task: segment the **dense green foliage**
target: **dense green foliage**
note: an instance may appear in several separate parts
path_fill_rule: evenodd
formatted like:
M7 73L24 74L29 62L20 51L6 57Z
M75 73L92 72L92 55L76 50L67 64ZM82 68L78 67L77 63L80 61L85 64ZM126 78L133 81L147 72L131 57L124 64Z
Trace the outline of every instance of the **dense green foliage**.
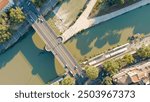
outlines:
M11 35L11 34L8 29L9 29L7 25L4 25L0 24L0 43L2 43L9 39L10 39Z
M135 63L136 56L135 55L139 56L140 57L144 59L142 60L148 59L146 58L150 58L150 45L148 46L144 46L137 50L138 51L134 54L134 58L133 55L129 54L125 55L123 58L115 60L111 61L113 60L105 62L103 65L104 70L108 72L106 73L109 73L109 76L105 77L102 82L102 84L104 84L108 85L112 84L112 79L111 77L116 74L118 73L118 71L124 67L133 63Z
M92 80L96 79L97 78L99 74L99 70L95 67L91 66L89 66L85 69L87 77Z
M118 72L119 68L120 68L118 63L115 61L108 61L103 64L104 69L112 75L112 76Z
M112 85L113 83L112 82L112 78L108 76L107 76L103 79L102 84L105 85Z
M74 85L75 84L74 79L68 76L69 77L64 78L64 80L62 80L61 84L64 85Z
M0 43L2 43L9 39L10 39L11 35L11 32L10 34L9 30L8 17L6 13L2 13L4 14L1 14L0 19Z
M114 61L110 60L112 61L108 61L103 64L104 70L105 70L110 73L111 77L112 76L118 72L119 70L127 65L132 64L134 61L134 59L132 55L128 54L126 55L121 59L119 59Z
M19 7L15 7L17 8L11 8L9 12L10 19L12 23L22 23L25 19L25 17L23 13Z
M138 50L137 51L137 55L141 57L142 58L150 58L150 46L144 46Z
M25 20L25 17L23 13L19 7L15 7L17 8L12 8L8 11L10 12L4 13L3 12L0 16L0 43L2 43L10 39L12 34L11 33L11 26L14 26L21 23Z
M128 54L123 57L124 62L126 62L128 64L132 64L134 61L134 59L132 55L130 54Z

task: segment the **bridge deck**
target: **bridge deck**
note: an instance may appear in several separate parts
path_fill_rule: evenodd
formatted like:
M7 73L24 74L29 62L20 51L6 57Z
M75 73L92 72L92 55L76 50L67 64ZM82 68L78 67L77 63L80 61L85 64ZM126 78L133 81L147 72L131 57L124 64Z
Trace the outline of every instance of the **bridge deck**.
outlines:
M31 24L34 29L45 43L47 47L51 49L51 51L61 64L61 65L65 67L67 66L68 70L74 75L79 74L77 75L82 75L82 69L78 64L71 54L65 47L62 42L61 44L57 39L58 38L54 31L50 28L43 16L40 15L40 14L32 4L31 2L25 2L27 3L23 6L23 10L29 23Z

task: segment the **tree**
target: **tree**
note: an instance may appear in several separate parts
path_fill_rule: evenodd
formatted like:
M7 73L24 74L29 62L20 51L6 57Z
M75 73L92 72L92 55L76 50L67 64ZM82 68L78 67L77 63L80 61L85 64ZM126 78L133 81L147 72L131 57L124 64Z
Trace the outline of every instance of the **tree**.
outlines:
M24 21L25 19L25 17L22 11L19 7L15 7L17 8L11 8L9 12L9 14L11 22L16 23L20 23Z
M108 61L103 64L104 70L105 70L109 73L112 75L110 76L112 76L118 72L119 68L119 64L115 61Z
M61 84L64 85L74 85L75 83L74 79L68 76L69 77L65 77L64 80L62 80Z
M96 79L97 78L99 74L99 70L95 67L91 66L89 66L85 69L87 77L92 80Z
M0 18L0 24L5 25L6 23L6 22L1 16Z
M137 50L137 55L143 58L150 58L150 46L142 46L141 48Z
M119 0L119 4L123 5L124 3L125 5L125 0Z
M0 24L4 24L8 23L8 15L6 13L2 13L0 16L1 22L0 20Z
M105 85L112 85L113 83L112 82L112 78L108 76L107 76L103 79L102 84Z
M127 64L132 64L134 61L134 59L132 55L130 54L128 54L124 56L123 59Z
M9 33L9 28L8 15L6 13L2 13L0 16L0 43L2 43L9 39L10 39L11 35L10 31Z
M8 29L8 27L9 26L5 25L0 24L0 43L2 43L9 39L10 39L11 35L11 34Z
M119 67L119 69L120 69L126 66L127 64L127 62L123 59L119 59L115 61L118 63Z

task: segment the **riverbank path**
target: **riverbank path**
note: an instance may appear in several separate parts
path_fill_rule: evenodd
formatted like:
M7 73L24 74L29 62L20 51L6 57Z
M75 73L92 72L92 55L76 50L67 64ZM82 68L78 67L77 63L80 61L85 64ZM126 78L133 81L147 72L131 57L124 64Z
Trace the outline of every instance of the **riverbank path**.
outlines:
M150 4L150 0L142 0L138 2L126 7L121 9L105 15L89 19L88 18L88 17L97 1L98 0L90 0L90 2L88 4L86 9L85 10L73 25L62 34L61 37L63 38L63 42L65 42L78 33L83 30L85 30L96 25L111 19L121 15L128 12L140 7L145 5Z

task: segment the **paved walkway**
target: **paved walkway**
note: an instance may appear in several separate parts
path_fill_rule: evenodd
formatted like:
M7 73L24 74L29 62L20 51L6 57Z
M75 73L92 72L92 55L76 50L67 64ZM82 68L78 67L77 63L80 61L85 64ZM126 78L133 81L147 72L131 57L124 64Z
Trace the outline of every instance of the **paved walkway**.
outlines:
M73 36L82 30L86 28L88 28L92 25L90 24L89 23L88 19L87 19L94 6L97 1L98 0L92 0L88 3L87 7L81 15L77 20L74 25L73 25L67 30L63 33L61 37L63 38L63 42L67 41L68 40Z
M112 57L108 58L109 59L111 60L112 59L117 59L121 58L126 54L128 53L133 54L137 52L135 51L143 46L143 44L146 46L150 45L150 36L148 36L143 39L138 43L129 44L127 47L127 51L124 52L116 55ZM101 65L101 64L105 62L106 59L107 61L107 58L104 57L104 59L103 57L104 56L109 53L105 53L107 54L102 54L104 55L101 57L97 56L98 57L93 58L90 60L84 63L86 64L94 62L94 63L90 65L92 65L96 67Z
M150 3L150 0L142 0L136 3L124 8L114 12L101 16L90 19L88 19L88 17L94 6L97 0L91 0L87 6L87 8L85 10L76 22L76 23L63 33L61 37L63 38L63 42L65 42L71 38L71 37L75 35L79 32L86 29L96 25L102 22L104 22L113 18L121 15L135 9L148 4Z

